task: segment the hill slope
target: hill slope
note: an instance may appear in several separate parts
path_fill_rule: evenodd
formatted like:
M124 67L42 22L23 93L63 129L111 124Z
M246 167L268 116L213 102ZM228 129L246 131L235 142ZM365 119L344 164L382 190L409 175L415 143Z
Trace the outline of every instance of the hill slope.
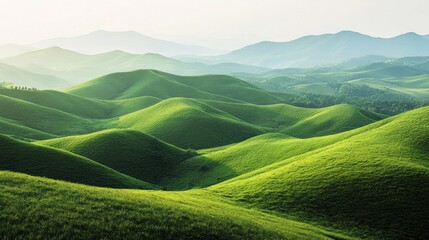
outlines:
M278 97L261 90L239 79L222 75L214 75L190 77L179 76L153 70L140 70L131 72L110 74L87 82L67 90L66 92L80 96L101 99L124 99L142 96L151 96L163 99L174 97L186 97L213 100L225 101L229 102L234 101L242 101L265 104L270 103L277 103L281 101Z
M322 230L310 225L239 207L226 203L219 199L200 193L190 193L147 191L119 190L97 188L34 177L15 173L0 171L0 190L2 210L0 225L0 234L6 238L60 239L58 238L77 239L106 238L111 239L245 239L348 239L348 237Z
M264 131L255 126L239 120L228 114L196 100L181 98L170 98L145 109L120 117L117 123L117 127L134 129L139 130L152 135L162 140L183 148L191 148L198 149L219 146L244 140L244 139L264 133Z
M40 146L20 141L6 136L0 135L0 169L25 173L37 176L42 176L51 178L97 186L120 188L129 188L154 189L155 187L151 185L125 175L106 167L91 160L74 154L48 147Z
M4 118L22 126L28 127L54 135L63 135L90 132L94 130L98 127L95 121L82 118L52 108L46 107L21 100L3 95L0 95L0 117Z
M163 142L153 137L137 131L127 130L107 130L105 131L84 135L61 138L38 142L37 143L66 150L91 159L120 172L141 180L155 184L164 177L163 175L180 162L193 155L171 145Z
M342 228L354 229L365 236L373 234L383 238L410 238L423 239L428 237L427 227L429 210L427 205L429 182L428 156L429 142L428 107L405 113L364 127L365 131L333 145L293 157L212 187L213 191L253 206L332 226L332 224Z

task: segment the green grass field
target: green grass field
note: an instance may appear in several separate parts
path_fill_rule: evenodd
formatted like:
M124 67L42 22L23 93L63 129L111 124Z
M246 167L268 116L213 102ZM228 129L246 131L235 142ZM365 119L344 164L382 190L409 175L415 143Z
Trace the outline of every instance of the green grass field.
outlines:
M346 104L341 104L323 108L305 108L285 104L281 94L267 92L236 78L219 75L184 77L152 70L143 70L126 73L116 73L94 79L63 92L0 89L0 237L7 239L428 239L429 218L429 106L390 117ZM425 88L425 81L413 79Z

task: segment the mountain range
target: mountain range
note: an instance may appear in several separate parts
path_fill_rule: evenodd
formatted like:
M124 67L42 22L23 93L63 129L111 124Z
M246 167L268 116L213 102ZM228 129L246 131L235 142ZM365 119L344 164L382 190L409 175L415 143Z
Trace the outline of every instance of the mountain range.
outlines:
M43 40L32 44L32 46L39 48L47 48L56 46L83 53L90 54L95 54L118 50L139 54L150 53L156 53L169 56L188 54L205 55L219 52L206 47L191 45L187 45L150 37L134 31L118 32L113 32L98 30L81 36L66 38L59 38Z
M311 36L305 36L295 40L287 42L275 42L267 41L261 42L238 49L227 54L213 57L187 58L187 60L209 62L231 62L271 68L302 67L311 67L332 64L367 55L376 55L388 57L425 56L429 56L429 41L426 36L422 36L415 33L408 33L390 38L378 38L350 31L343 31L335 34L327 34Z
M270 70L266 68L239 64L225 63L210 65L198 63L188 63L184 62L158 54L151 53L143 54L133 54L117 50L99 54L89 55L76 52L58 47L50 47L50 48L31 51L20 55L2 59L0 61L4 67L0 69L0 81L9 82L28 87L35 87L43 89L63 89L82 82L89 79L116 72L123 72L141 69L155 69L181 75L192 75L218 73L226 74L239 72L258 73ZM4 70L7 65L9 69L14 69L15 71L22 70L21 74L11 75ZM43 75L47 77L43 81L39 78L27 78L30 74L37 75ZM51 81L52 78L57 78L57 81Z

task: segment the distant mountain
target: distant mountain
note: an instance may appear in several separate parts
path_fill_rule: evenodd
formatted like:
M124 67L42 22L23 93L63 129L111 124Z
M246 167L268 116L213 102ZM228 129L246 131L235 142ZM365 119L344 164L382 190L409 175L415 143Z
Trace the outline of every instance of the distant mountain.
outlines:
M13 57L4 59L0 59L0 62L33 72L40 74L50 75L67 80L73 85L97 77L111 73L118 72L124 72L142 69L154 69L180 75L197 75L215 73L227 73L244 72L259 73L269 70L265 68L235 64L227 64L209 65L183 62L157 54L150 53L144 54L133 54L117 50L109 52L93 55L88 55L79 53L58 47L52 47L50 48L38 50Z
M67 81L50 75L46 75L38 74L28 71L12 66L5 64L0 64L0 82L12 83L14 85L25 87L33 87L41 89L45 89L49 87L51 89L62 89L65 87L71 85Z
M153 38L133 31L119 32L112 32L99 30L88 34L69 38L58 38L45 40L32 44L39 48L45 48L57 46L75 51L91 54L101 53L116 50L120 50L128 52L141 54L146 53L157 53L169 56L187 54L205 55L219 53L206 47L191 45L186 45L164 40Z
M28 46L12 44L7 44L5 45L1 45L0 48L0 58L3 58L10 57L22 54L27 52L36 50L37 49L29 46Z
M368 55L377 55L389 57L421 56L425 56L429 55L429 41L423 37L415 33L408 33L391 38L377 38L350 31L344 31L334 34L328 34L313 36L307 36L288 42L271 42L267 41L247 46L224 55L205 58L205 60L217 62L230 62L274 68L297 67L307 67L337 63L353 58L362 57Z

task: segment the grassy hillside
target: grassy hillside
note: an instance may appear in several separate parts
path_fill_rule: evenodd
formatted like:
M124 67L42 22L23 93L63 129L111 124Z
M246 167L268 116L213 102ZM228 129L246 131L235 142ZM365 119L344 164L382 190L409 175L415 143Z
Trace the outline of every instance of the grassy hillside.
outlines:
M191 148L198 149L224 145L235 142L241 141L247 138L264 133L264 131L252 125L242 121L228 114L201 102L195 100L182 98L170 98L145 109L120 117L116 126L123 128L127 128L139 130L152 135L167 142L183 148Z
M0 117L0 132L3 134L12 136L16 138L25 139L47 139L56 137L56 135L50 134L45 132L21 125L11 120L5 119Z
M57 135L63 135L89 132L95 130L95 125L93 121L77 117L77 116L70 114L51 108L46 107L3 95L0 95L0 117L1 117L14 122L13 123L28 127L47 133Z
M94 119L105 118L109 115L112 108L109 104L105 103L98 102L90 100L80 97L56 91L47 90L43 91L28 91L22 90L0 89L0 95L8 96L17 99L19 99L39 105L55 109L82 117L89 118L96 118Z
M327 135L347 131L378 121L384 118L384 116L363 110L357 107L344 104L342 104L318 110L317 113L293 125L282 130L281 132L292 135L296 137L310 137Z
M172 97L186 97L208 99L216 99L226 101L235 101L226 97L201 91L191 86L179 83L173 79L170 79L160 72L152 70L138 70L138 71L122 73L116 73L104 76L81 84L67 90L66 92L80 96L107 100L135 98L135 97L148 96L164 99Z
M123 239L251 239L348 239L348 237L323 230L310 225L247 209L228 204L218 198L212 197L200 192L190 193L149 191L117 190L97 188L34 177L10 172L0 171L0 190L2 211L0 225L0 234L6 238L59 239L90 239L94 238Z
M316 150L342 141L368 130L366 127L355 130L333 135L303 139L292 137L284 134L276 133L270 133L257 136L236 144L198 151L199 155L188 159L180 163L170 172L166 173L167 177L163 181L161 185L171 189L185 189L207 187L259 169L277 162Z
M231 102L239 102L241 101L262 104L273 103L277 103L281 101L278 97L261 90L241 80L232 77L220 75L214 75L187 77L173 75L153 70L140 70L138 71L123 73L117 73L101 77L77 86L67 90L68 93L91 98L111 100L116 99L124 99L145 96L150 96L164 99L174 97L183 97L222 101Z
M357 128L374 122L384 118L385 116L366 111L350 105L343 104L325 108L304 108L284 104L266 105L240 104L209 101L204 102L208 104L232 115L239 119L271 132L281 132L296 137L310 137L319 136L337 133Z
M285 215L346 229L356 232L361 232L362 237L373 235L383 238L409 238L424 239L428 237L427 230L429 209L427 205L429 182L428 156L429 142L428 107L419 109L364 127L366 131L340 142L284 160L241 176L221 184L213 186L211 190L227 197L259 208L272 210Z
M125 174L138 179L156 184L163 178L165 173L169 171L180 162L188 158L193 156L193 153L187 152L181 149L161 141L149 135L137 131L129 130L105 130L107 131L98 132L86 135L75 136L55 139L38 142L40 144L62 149L86 157Z
M0 135L0 169L30 174L37 176L42 176L50 178L91 185L118 188L130 188L153 189L154 186L136 179L132 178L91 160L83 157L53 148L36 145Z

